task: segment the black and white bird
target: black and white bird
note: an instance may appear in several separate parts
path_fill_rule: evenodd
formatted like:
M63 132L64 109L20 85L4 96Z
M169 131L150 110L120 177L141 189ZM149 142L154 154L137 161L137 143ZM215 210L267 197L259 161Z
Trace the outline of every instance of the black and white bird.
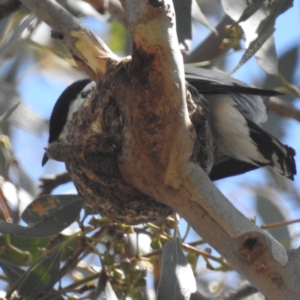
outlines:
M292 148L283 144L258 126L267 120L266 108L261 96L270 96L279 95L276 91L254 88L247 85L222 72L190 67L185 67L185 74L188 90L190 85L207 99L209 111L209 120L215 144L214 163L209 175L212 181L240 174L265 166L269 165L281 174L293 180L296 170L294 158L296 152ZM73 114L86 99L88 95L95 87L95 83L88 79L84 79L71 84L61 95L55 105L50 119L49 138L49 143L65 138L67 125ZM42 166L49 160L46 152L42 161Z
M185 73L186 81L197 89L208 101L211 127L214 139L216 149L213 167L209 175L212 181L244 173L268 165L272 167L281 174L292 180L296 174L296 167L294 159L295 154L295 150L288 146L284 145L277 139L262 129L258 125L267 121L267 116L265 104L260 96L274 96L279 94L278 92L250 87L240 81L235 79L223 72L203 69L192 67L185 67Z
M49 126L49 137L48 142L49 144L56 141L63 140L66 138L68 122L72 119L73 113L77 111L81 105L92 91L95 87L95 82L90 79L83 79L77 81L73 83L65 89L58 99L54 106L50 119ZM42 166L44 166L49 159L47 154L45 151L42 161Z

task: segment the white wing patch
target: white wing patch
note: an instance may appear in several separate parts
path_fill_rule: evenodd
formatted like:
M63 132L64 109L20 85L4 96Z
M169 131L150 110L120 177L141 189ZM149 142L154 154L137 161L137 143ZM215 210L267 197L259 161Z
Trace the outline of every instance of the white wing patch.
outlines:
M212 119L212 126L215 138L217 149L216 157L229 156L236 159L254 164L256 164L255 161L263 163L268 163L268 161L262 156L257 147L251 138L248 126L246 120L236 107L236 102L229 96L222 95L222 97L215 96L212 102L211 100L210 104Z

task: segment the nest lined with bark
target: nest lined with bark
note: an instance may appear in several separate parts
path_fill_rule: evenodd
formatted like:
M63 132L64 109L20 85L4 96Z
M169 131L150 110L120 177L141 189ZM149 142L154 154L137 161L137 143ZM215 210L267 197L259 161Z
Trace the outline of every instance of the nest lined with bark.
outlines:
M90 206L102 215L127 224L135 224L153 221L163 221L173 210L169 207L156 201L152 198L129 185L123 178L118 165L118 156L122 150L122 131L125 124L118 105L129 91L130 80L127 75L126 66L121 66L117 73L107 77L106 81L93 92L78 112L73 114L73 118L69 127L67 137L68 145L64 145L68 152L64 156L66 167L79 193L87 202ZM203 130L204 137L210 133L205 114L205 106L203 112L193 101L189 93L187 98L191 121L208 130ZM206 147L212 147L205 143L199 134L192 159L198 161L206 170L207 157L203 155Z

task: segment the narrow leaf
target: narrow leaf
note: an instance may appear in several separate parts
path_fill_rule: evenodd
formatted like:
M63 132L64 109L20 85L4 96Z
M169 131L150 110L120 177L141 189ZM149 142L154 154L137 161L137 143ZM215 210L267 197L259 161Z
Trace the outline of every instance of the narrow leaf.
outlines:
M28 274L18 289L19 296L31 299L36 299L37 296L44 295L51 291L57 279L58 271L59 271L60 263L61 251L59 251L45 257L40 263L30 270Z
M6 247L6 241L4 236L0 236L0 257L5 260L17 266L27 266L31 263L36 261L40 255L40 248L46 247L49 242L49 238L37 238L39 239L21 237L11 235L10 240L12 247ZM16 252L16 248L18 249Z
M32 227L25 227L15 224L7 223L0 220L0 232L7 234L12 234L25 237L45 237L57 234L74 222L78 216L83 205L83 199L78 196L69 195L56 196L53 195L49 196L44 196L36 200L39 200L25 211L25 221L37 221ZM41 199L45 200L47 201L41 201Z
M69 209L71 208L72 204L83 201L83 199L77 195L45 195L36 199L26 208L22 214L22 220L28 224L35 224L40 222L54 214L62 210Z
M258 61L259 65L267 72L270 74L278 74L278 64L273 37L272 36L275 29L274 25L277 17L293 5L293 0L265 2L260 0L256 0L251 2L246 1L222 0L222 4L225 12L233 19L238 22L240 22L246 36L246 43L247 49L236 68L231 72L234 72L254 55Z
M8 119L17 108L19 106L20 102L19 102L16 104L7 111L1 116L0 117L0 125L2 125L7 119L8 121Z
M255 0L252 2L248 2L247 6L238 20L237 23L243 22L250 18L255 12L263 6L264 2L264 0Z
M216 29L211 25L203 13L201 9L201 8L196 0L192 0L192 17L201 24L209 29L217 35L218 35L218 33Z
M162 260L162 270L161 279L159 284L157 296L157 300L163 300L167 299L178 300L186 300L190 299L190 295L196 291L196 282L191 268L183 252L177 239L174 239L165 244L163 249Z
M10 263L3 259L0 259L0 265L8 280L10 284L12 284L18 280L25 272L24 270Z

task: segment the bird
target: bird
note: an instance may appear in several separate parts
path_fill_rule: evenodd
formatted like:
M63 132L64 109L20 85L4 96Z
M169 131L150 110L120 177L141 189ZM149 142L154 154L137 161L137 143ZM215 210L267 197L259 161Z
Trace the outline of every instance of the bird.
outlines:
M96 83L89 78L85 78L77 81L68 86L62 93L59 97L55 104L50 117L49 128L49 135L48 144L61 140L65 140L67 131L68 122L72 119L73 113L77 111L81 105L87 98L90 93L95 89ZM46 164L49 159L46 150L42 160L42 167Z
M223 72L185 66L185 80L194 87L198 93L203 95L207 101L209 109L210 123L215 145L214 165L208 175L213 181L232 176L237 175L268 165L272 167L279 173L292 180L296 174L296 167L294 157L297 154L293 148L283 144L277 139L258 126L267 121L267 116L265 104L260 96L277 96L281 94L275 91L251 87Z
M261 96L276 96L281 94L276 91L251 87L227 74L220 71L204 69L185 65L185 78L187 88L195 98L195 92L204 97L208 107L209 121L214 142L214 160L211 170L208 171L208 175L213 181L241 174L268 165L272 167L281 174L292 180L296 174L296 167L294 157L296 153L294 149L282 143L259 126L267 120L266 108ZM97 84L90 79L83 79L75 82L65 89L55 104L50 118L49 137L49 143L64 139L67 132L67 125L74 113L86 99ZM46 151L42 161L42 167L49 160Z

